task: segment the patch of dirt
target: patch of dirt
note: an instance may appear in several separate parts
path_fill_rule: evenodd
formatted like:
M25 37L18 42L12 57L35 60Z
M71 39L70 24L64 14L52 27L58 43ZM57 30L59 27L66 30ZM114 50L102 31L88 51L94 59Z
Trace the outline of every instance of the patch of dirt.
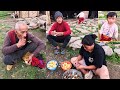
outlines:
M110 62L107 63L107 64L109 72L110 78L111 79L120 79L120 65L117 65Z
M59 55L61 54L55 55L54 54L53 49L51 44L47 43L46 50L47 51L46 54L47 62L50 60L57 60L58 64L59 64L56 70L55 71L51 71L47 69L46 78L49 79L61 79L64 72L63 71L60 66L60 63L65 60L68 60L67 53L67 51L65 55Z

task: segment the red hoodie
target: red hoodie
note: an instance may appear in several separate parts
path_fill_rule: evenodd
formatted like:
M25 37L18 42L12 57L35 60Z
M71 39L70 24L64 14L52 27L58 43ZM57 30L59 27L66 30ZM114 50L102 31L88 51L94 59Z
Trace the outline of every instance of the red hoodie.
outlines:
M64 36L70 35L71 33L70 27L67 22L63 21L62 22L61 24L60 24L56 22L53 24L49 32L49 35L51 35L51 32L55 30L57 31L55 32L64 32Z

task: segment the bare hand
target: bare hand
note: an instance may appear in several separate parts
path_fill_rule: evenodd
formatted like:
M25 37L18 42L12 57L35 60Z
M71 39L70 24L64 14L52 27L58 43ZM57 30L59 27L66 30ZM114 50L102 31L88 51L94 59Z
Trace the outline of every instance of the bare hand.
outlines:
M63 32L57 32L56 36L63 36Z
M20 38L17 44L17 46L18 48L24 46L26 43L26 39L25 38L21 38L21 40Z
M57 32L56 31L52 31L51 34L52 36L56 36Z
M76 68L79 69L84 69L84 66L82 65L80 65Z

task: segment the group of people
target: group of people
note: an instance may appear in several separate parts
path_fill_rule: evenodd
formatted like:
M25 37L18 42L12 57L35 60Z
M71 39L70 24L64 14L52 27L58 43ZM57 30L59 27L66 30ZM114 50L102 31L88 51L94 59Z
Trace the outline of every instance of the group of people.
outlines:
M45 44L38 38L32 34L28 32L28 27L25 23L21 22L17 22L19 23L16 23L15 28L14 30L10 30L6 35L3 46L2 51L4 55L4 62L7 66L7 70L11 70L11 69L16 62L22 58L24 54L28 52L28 51L32 53L29 57L29 62L32 62L32 57L36 57L39 52L44 49L45 49ZM97 37L95 34L88 34L90 35L85 35L83 39L82 40L82 46L79 51L79 55L77 57L73 57L71 58L71 62L76 69L81 71L84 75L84 78L87 79L91 79L93 76L93 74L97 75L101 78L99 79L109 79L109 72L107 66L105 52L101 46L94 42ZM63 18L63 14L59 11L56 11L54 17L56 21L51 27L47 36L48 41L51 43L54 48L54 53L55 55L60 54L64 55L67 45L69 42L71 38L71 34L72 30L71 31L70 27L67 22L65 22ZM108 36L111 39L109 40L113 39L117 40L118 36L118 28L116 24L115 23L116 17L117 19L117 14L114 12L109 12L107 15L107 22L104 23L101 28L100 36L101 36L100 40L104 41L104 35ZM85 17L84 19L84 13L77 15L81 18L79 21L79 25L81 21L80 20L84 21ZM60 47L59 43L63 43L62 44ZM82 15L83 17L81 17ZM114 35L114 39L113 37Z

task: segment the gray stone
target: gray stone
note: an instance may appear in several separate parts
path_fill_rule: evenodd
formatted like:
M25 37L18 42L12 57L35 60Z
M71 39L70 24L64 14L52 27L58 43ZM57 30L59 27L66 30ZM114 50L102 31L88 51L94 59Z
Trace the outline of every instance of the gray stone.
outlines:
M107 56L111 56L113 53L112 47L111 49L109 46L102 46L103 50L104 48L105 53Z
M46 21L46 15L42 15L38 17L40 18L39 19Z
M24 19L23 18L20 18L16 19L16 21L24 21Z
M89 34L90 32L87 30L81 30L81 33L85 34Z
M69 43L69 47L72 47L73 49L74 50L80 48L81 48L82 44L81 45L81 40L76 40L76 41L70 44Z
M120 57L120 49L115 48L114 50L115 54L116 52L119 57Z
M74 41L80 40L80 37L71 37L70 42L69 40L69 44L76 42Z
M113 45L117 48L120 48L120 44L115 44Z
M36 23L32 22L30 22L29 27L30 29L34 29L38 28L38 25Z

